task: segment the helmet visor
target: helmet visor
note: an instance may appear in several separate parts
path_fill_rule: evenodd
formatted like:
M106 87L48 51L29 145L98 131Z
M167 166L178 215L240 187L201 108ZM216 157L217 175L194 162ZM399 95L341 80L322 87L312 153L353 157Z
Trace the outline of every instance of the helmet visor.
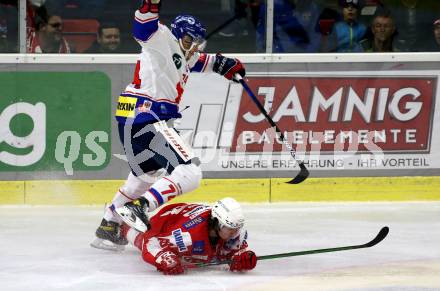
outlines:
M182 37L181 42L182 46L184 50L188 51L190 50L203 51L206 46L206 40L202 38L195 38L188 34L186 34Z

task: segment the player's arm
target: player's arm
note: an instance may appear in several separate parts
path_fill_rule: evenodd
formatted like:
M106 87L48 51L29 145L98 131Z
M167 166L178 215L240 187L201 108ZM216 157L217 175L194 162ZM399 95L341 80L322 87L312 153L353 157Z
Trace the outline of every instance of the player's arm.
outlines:
M247 249L243 249L233 254L232 259L231 257L232 261L230 264L230 271L239 271L237 272L253 270L252 269L256 266L257 262L257 258L255 254L252 250Z
M154 237L149 239L144 240L142 250L142 256L144 261L156 267L156 269L166 275L173 275L182 274L184 270L176 248L172 247L170 243L166 241L169 239L166 237Z
M249 249L247 241L247 231L243 229L242 230L237 237L233 238L226 242L219 256L220 260L233 260L230 264L230 271L238 271L238 272L251 270L256 267L257 262L257 258L254 252Z
M133 26L133 37L139 42L146 42L158 30L159 14L160 4L160 0L143 0L139 9L135 12L135 16Z
M222 55L218 53L215 55L199 52L195 55L197 56L195 64L191 68L191 72L214 72L219 74L223 76L227 79L237 81L233 78L237 73L243 77L245 76L246 72L244 67L240 60L233 58L229 58Z
M236 58L230 58L226 57L219 53L217 53L214 57L212 68L212 71L221 75L225 77L226 79L231 80L237 82L239 81L235 79L235 75L238 74L242 77L244 78L246 73L245 69L241 61Z

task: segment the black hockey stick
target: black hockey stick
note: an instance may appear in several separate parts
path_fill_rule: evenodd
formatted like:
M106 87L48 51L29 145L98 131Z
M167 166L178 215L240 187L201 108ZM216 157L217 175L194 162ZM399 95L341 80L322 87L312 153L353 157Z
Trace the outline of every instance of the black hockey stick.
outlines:
M321 249L293 252L275 254L271 255L257 256L258 261L262 260L282 258L285 257L289 257L306 255L322 253L335 252L349 250L359 249L364 248L368 248L374 246L383 240L387 236L389 232L389 228L385 225L379 232L374 239L365 244L356 245L340 247ZM197 267L202 267L218 265L227 264L231 263L232 260L226 260L222 261L215 261L213 262L196 264Z
M302 182L309 176L309 172L305 165L303 161L299 160L296 156L296 152L292 145L287 140L282 132L266 111L264 107L259 101L255 95L244 80L240 75L236 74L235 77L241 84L261 112L266 118L270 125L275 128L276 131L279 135L282 141L286 147L289 151L294 160L296 161L300 168L300 171L297 176L288 182L286 183L293 184L298 184Z
M238 19L238 15L236 13L234 16L228 19L223 23L214 29L214 30L207 34L207 37L206 35L205 40L207 40L215 34L229 25L235 20Z

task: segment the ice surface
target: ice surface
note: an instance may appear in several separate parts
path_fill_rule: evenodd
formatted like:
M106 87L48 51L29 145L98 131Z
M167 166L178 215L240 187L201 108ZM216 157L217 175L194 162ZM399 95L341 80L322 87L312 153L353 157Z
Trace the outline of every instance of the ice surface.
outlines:
M365 243L372 239L385 224L390 227L390 235L377 246L366 249L260 261L253 271L243 274L231 273L218 266L199 270L193 270L182 276L172 277L162 275L143 262L136 248L130 247L123 253L116 253L90 248L89 243L94 239L94 232L101 219L103 211L102 207L58 207L0 206L0 290L41 291L58 290L103 290L107 291L164 290L359 290L367 291L428 290L440 290L440 202L412 203L302 203L280 204L244 204L250 246L259 255L352 245Z

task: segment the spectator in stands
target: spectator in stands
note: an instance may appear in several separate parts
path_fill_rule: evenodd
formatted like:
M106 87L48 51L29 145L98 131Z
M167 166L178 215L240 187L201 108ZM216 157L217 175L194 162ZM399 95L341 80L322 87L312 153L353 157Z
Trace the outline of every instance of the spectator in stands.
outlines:
M27 47L28 47L27 51L29 51L29 47L30 43L35 36L36 28L36 24L39 23L47 22L48 15L44 0L27 0L26 11L26 31Z
M273 41L273 52L278 53L305 53L316 52L319 50L320 34L317 28L318 20L320 13L320 9L314 1L304 0L274 0ZM265 52L266 24L266 4L262 3L260 7L260 15L257 27L257 52Z
M86 53L121 53L121 46L120 29L116 24L112 23L102 23L98 30L97 40L94 42L90 48L86 50Z
M391 12L395 21L397 30L399 32L395 39L396 45L403 51L413 52L422 51L429 46L429 43L432 38L432 33L431 28L433 19L437 19L440 11L440 1L436 0L381 0Z
M17 1L7 0L0 0L0 53L10 53L18 51L18 10Z
M396 29L395 24L393 18L389 15L377 15L373 20L371 27L372 39L366 39L361 42L365 52L394 52L399 51L394 45L394 38L396 34Z
M434 35L437 46L437 51L440 51L440 18L434 22Z
M433 38L432 36L426 45L424 51L433 52L440 52L440 18L433 22Z
M362 52L363 48L360 43L365 37L368 28L363 24L357 21L359 11L361 7L360 0L339 0L339 4L342 8L342 20L335 23L328 44L328 48L324 49L325 51L348 52Z
M62 31L63 25L61 17L57 15L52 15L48 17L47 22L43 20L36 24L36 32L30 37L28 47L28 52L33 53L71 53L72 49L68 42L67 42L62 35Z

